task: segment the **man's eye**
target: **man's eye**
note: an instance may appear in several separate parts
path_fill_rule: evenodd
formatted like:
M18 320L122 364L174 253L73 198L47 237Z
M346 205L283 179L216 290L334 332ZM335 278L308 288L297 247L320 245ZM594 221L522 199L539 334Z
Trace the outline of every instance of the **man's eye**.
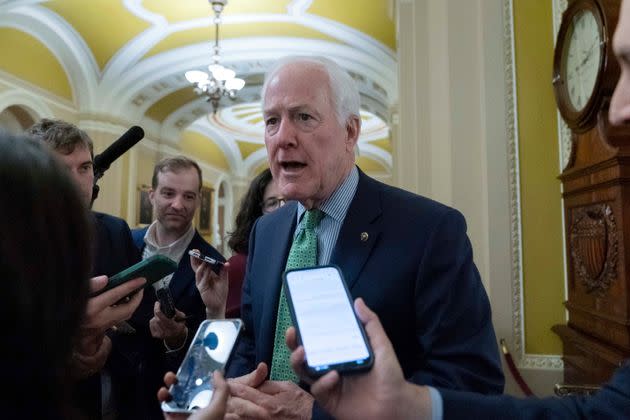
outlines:
M307 121L311 119L312 117L308 114L304 113L300 113L299 112L298 117L301 121Z
M265 125L269 126L270 125L275 125L277 122L277 118L273 117L272 118L268 118L265 122Z

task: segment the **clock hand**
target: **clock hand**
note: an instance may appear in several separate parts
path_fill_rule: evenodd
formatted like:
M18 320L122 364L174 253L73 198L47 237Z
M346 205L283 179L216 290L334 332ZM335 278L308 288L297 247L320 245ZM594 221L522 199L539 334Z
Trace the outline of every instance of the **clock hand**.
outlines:
M581 62L580 63L579 67L582 67L588 60L591 56L593 52L594 47L597 45L597 42L593 42L589 48L584 52L585 56Z

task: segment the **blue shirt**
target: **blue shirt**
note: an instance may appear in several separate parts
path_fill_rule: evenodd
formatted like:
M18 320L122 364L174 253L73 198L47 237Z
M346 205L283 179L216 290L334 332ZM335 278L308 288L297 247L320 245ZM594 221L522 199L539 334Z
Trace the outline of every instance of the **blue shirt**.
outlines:
M318 242L318 265L325 265L329 264L332 254L335 245L349 207L356 192L359 178L358 170L355 165L349 174L337 189L333 192L329 198L325 200L320 204L319 208L325 215L315 229ZM297 225L294 234L294 238L302 228L301 221L306 210L304 206L298 202L297 215Z

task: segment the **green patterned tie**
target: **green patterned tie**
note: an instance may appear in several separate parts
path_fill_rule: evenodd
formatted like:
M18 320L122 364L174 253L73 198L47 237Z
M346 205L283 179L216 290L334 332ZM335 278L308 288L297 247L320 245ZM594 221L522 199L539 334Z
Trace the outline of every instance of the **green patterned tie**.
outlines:
M301 228L294 240L287 259L286 270L315 266L317 265L317 237L315 233L315 228L323 218L324 214L320 209L312 209L305 212ZM284 288L282 287L280 296L274 343L274 349L272 359L271 372L270 376L272 380L284 381L289 380L294 382L298 382L298 378L291 368L289 360L290 356L290 352L285 342L285 333L287 328L292 325L288 306L285 295Z

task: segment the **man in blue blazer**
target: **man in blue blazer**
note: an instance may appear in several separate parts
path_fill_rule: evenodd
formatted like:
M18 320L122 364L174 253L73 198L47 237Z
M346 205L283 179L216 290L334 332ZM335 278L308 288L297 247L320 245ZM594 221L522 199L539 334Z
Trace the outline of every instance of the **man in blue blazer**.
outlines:
M410 418L438 420L467 418L488 419L622 419L630 418L630 365L628 361L616 371L611 380L592 396L585 397L573 396L540 399L534 398L520 399L508 395L488 396L446 389L436 384L429 386L417 386L406 381L395 353L386 333L387 327L381 324L378 316L367 307L362 299L356 299L355 310L364 324L375 354L374 366L368 374L342 377L334 370L311 384L311 392L326 411L341 420L352 418ZM613 49L620 65L620 78L611 99L609 111L610 122L614 125L630 124L630 0L623 0L613 41ZM303 364L305 359L304 348L297 346L295 329L291 327L286 333L287 345L294 350L291 356L292 367L299 375L304 376Z
M172 276L168 276L146 289L140 305L129 321L136 333L118 338L114 344L126 349L127 363L121 365L117 371L117 380L123 379L135 384L135 388L120 405L128 408L122 414L124 418L162 418L162 413L155 396L162 383L164 372L177 370L199 325L207 316L204 299L196 284L195 273L188 251L195 249L217 260L225 261L224 257L201 237L192 223L195 211L199 208L202 179L201 170L196 162L182 156L176 156L163 159L155 165L151 189L149 193L156 219L150 226L132 231L133 240L145 259L156 254L164 255L178 262L178 268ZM155 294L158 288L164 288L170 293L176 312L171 319L164 314ZM209 317L223 317L225 309L224 303L221 310L208 314ZM224 302L227 297L227 282L221 290Z
M232 413L247 417L267 414L309 416L319 414L311 396L291 381L265 380L275 351L279 351L276 323L281 291L281 278L294 237L303 229L301 217L310 209L319 209L325 214L317 227L317 265L335 264L340 267L352 296L362 296L378 313L400 359L405 377L411 382L489 394L502 393L504 383L488 299L475 266L463 216L458 211L423 197L383 184L363 174L354 164L356 143L360 133L359 96L355 83L346 72L330 60L316 57L298 57L283 60L269 71L263 87L263 112L265 123L265 142L273 175L283 196L295 201L258 220L252 231L242 303L242 316L245 327L226 376L241 377L230 384L232 395L229 406ZM288 365L288 351L286 357L275 357Z

